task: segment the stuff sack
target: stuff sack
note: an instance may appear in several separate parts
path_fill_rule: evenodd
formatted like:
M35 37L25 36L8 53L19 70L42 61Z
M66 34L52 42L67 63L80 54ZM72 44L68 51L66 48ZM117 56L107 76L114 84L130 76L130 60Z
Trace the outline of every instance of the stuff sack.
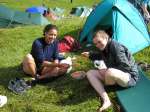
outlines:
M81 47L78 41L73 38L74 37L68 35L66 36L61 40L59 41L58 46L59 52L67 52L76 51L81 48Z

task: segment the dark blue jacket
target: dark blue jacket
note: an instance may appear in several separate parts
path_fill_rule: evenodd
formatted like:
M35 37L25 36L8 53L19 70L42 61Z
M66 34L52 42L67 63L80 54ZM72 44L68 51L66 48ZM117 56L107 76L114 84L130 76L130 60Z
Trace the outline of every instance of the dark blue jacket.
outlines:
M35 60L35 62L38 68L42 63L44 62L42 61L50 61L58 59L58 41L56 40L52 43L51 44L47 44L44 39L45 38L39 38L37 39L33 42L32 47L31 53Z

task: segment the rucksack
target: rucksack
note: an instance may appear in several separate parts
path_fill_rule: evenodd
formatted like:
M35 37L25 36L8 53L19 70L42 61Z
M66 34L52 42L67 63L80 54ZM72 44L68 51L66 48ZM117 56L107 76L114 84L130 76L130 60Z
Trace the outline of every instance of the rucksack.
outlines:
M59 41L58 46L59 52L69 52L76 51L81 48L80 43L71 36L67 35L66 37L65 35L63 39Z

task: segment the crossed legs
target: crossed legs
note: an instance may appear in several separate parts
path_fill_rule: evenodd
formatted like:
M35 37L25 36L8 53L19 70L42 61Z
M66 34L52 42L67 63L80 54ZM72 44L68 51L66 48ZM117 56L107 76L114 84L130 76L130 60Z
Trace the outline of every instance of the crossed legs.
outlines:
M27 74L32 75L30 76L35 77L36 73L36 65L34 59L31 54L27 54L24 58L22 63L23 65L23 71Z
M66 66L58 67L44 67L41 72L40 76L37 78L41 79L53 77L65 74L67 71L67 70L70 66L66 64ZM23 71L27 74L32 75L30 76L35 77L37 70L36 65L34 59L31 54L27 54L24 58L22 64L23 62Z
M68 66L67 63L65 67L45 67L43 68L40 76L39 75L39 79L49 78L52 77L56 77L62 75L66 73L68 68L69 68L69 64Z

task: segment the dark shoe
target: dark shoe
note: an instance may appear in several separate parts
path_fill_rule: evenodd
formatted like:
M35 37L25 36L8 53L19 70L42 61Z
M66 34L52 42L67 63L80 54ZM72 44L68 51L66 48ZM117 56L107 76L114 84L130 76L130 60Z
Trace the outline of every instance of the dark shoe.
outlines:
M26 81L26 84L31 87L32 87L36 86L37 82L37 80L30 80Z
M14 80L10 80L9 82L8 89L10 89L12 91L17 94L21 94L25 92L26 91L20 84L19 82L18 84L18 82Z
M32 87L28 85L24 79L21 79L17 77L15 79L16 82L20 83L20 87L21 86L25 89L30 89Z

